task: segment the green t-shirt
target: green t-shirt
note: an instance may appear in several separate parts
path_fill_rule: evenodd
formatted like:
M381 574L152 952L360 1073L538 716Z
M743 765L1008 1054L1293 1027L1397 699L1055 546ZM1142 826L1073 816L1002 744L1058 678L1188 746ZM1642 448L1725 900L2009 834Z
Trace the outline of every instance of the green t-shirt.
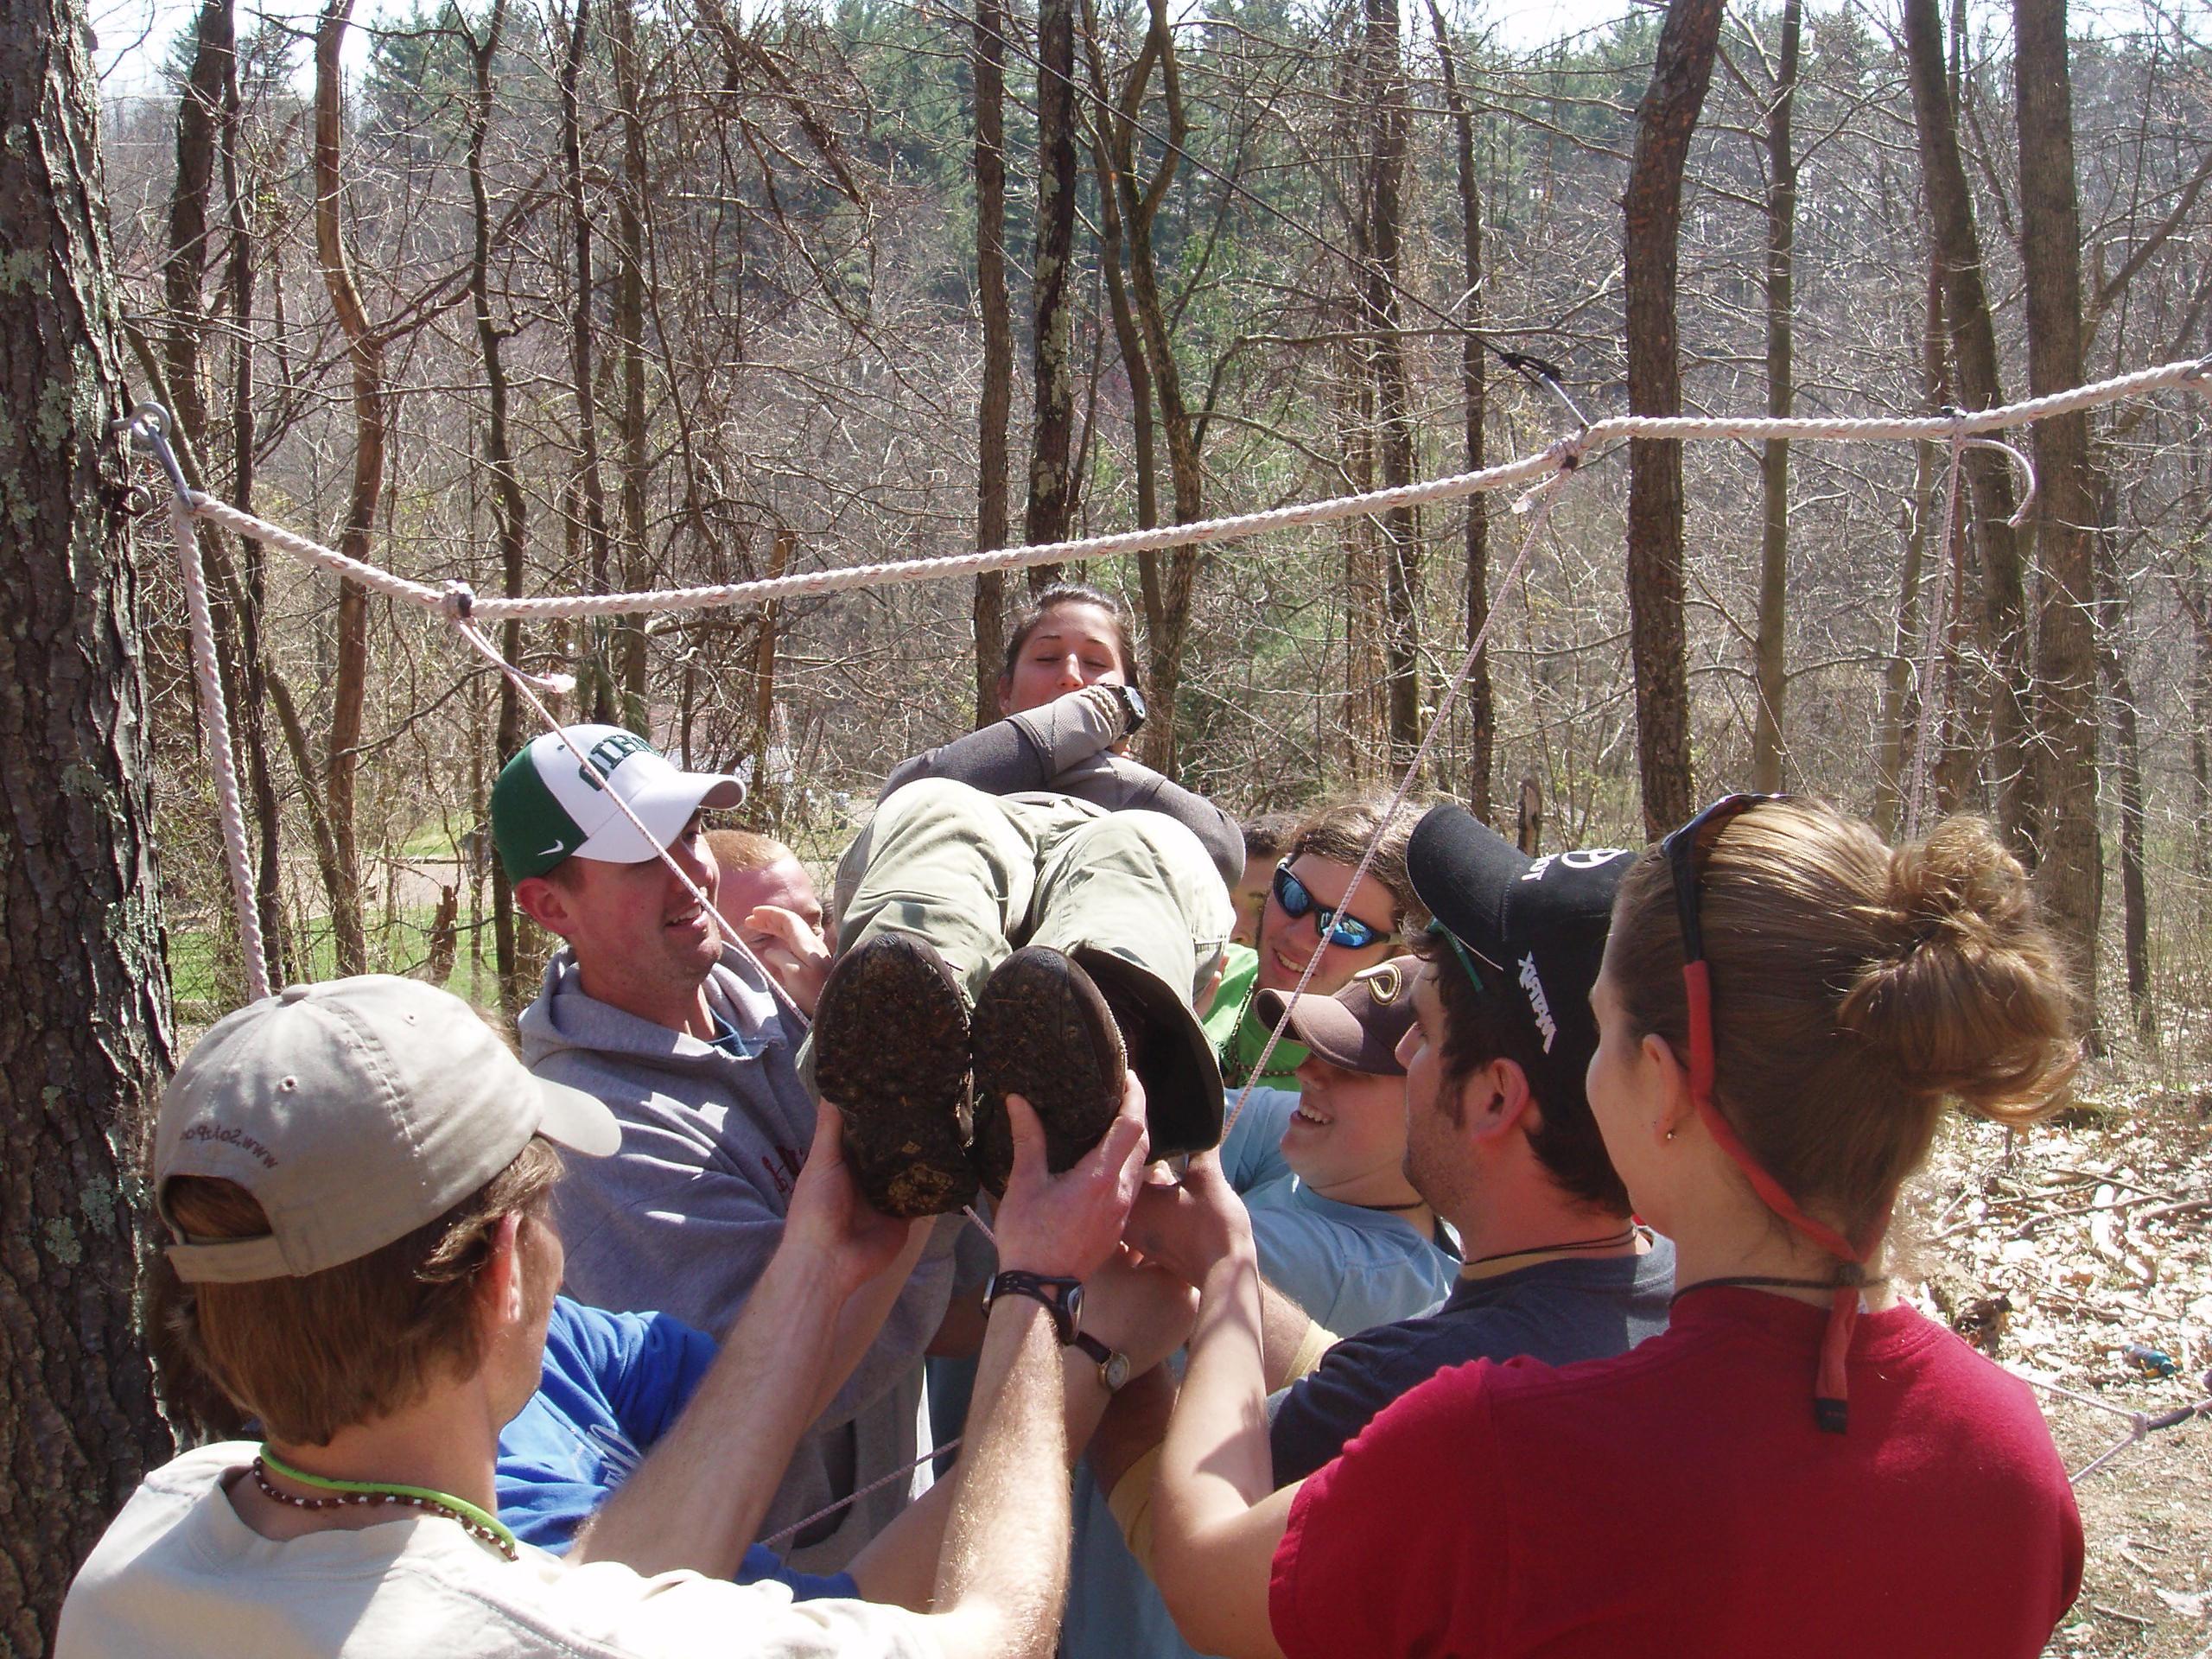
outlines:
M1251 1070L1265 1046L1270 1028L1251 1007L1260 958L1253 949L1233 944L1227 947L1227 963L1211 1011L1202 1023L1219 1058L1225 1086L1235 1090L1251 1079ZM1298 1086L1294 1075L1310 1051L1286 1036L1269 1056L1267 1073L1258 1080L1265 1086L1295 1090Z

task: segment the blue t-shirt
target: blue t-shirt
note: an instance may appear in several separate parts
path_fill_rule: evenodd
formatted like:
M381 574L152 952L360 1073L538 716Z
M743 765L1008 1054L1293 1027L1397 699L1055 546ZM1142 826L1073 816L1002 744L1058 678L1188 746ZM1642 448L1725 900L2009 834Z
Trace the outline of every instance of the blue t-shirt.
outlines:
M524 1541L558 1554L566 1551L579 1529L674 1423L717 1355L715 1339L664 1314L612 1313L556 1295L549 1324L542 1379L537 1391L500 1434L494 1479L499 1518ZM855 1598L859 1592L849 1573L818 1577L790 1570L774 1552L757 1544L749 1546L736 1577L741 1584L769 1579L789 1586L795 1599Z
M1500 1361L1523 1355L1555 1366L1620 1354L1666 1328L1675 1274L1675 1249L1665 1237L1654 1236L1650 1250L1636 1256L1554 1259L1491 1278L1462 1280L1446 1300L1427 1314L1349 1335L1331 1347L1315 1370L1269 1400L1274 1485L1279 1489L1305 1478L1332 1460L1386 1407L1446 1368L1481 1358Z

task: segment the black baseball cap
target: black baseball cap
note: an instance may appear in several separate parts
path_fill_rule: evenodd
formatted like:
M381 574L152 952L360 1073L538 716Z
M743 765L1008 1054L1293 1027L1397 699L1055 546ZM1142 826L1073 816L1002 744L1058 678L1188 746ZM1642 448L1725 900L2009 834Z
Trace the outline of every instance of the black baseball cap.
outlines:
M1427 812L1412 832L1406 857L1409 878L1417 897L1459 948L1487 971L1482 990L1524 1022L1543 1058L1533 1084L1540 1099L1580 1099L1599 1035L1587 998L1600 969L1614 897L1636 855L1617 849L1579 849L1532 858L1459 806L1444 804Z

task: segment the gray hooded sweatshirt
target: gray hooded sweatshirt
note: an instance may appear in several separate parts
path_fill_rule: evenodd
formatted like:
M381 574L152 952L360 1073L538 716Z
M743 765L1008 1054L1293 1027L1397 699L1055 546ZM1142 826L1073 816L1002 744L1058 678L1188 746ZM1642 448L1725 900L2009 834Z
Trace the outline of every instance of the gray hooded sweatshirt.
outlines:
M707 1332L727 1336L780 1239L792 1184L812 1139L816 1105L794 1066L803 1019L750 962L728 947L707 982L709 1002L734 1035L719 1046L654 1024L585 995L572 953L563 948L549 963L542 992L517 1021L524 1060L537 1074L599 1096L622 1124L622 1146L613 1158L570 1160L555 1195L556 1219L567 1254L565 1289L577 1299L613 1311L662 1311ZM885 1476L928 1449L918 1433L923 1352L941 1323L950 1295L954 1226L934 1234L874 1343L821 1417L802 1438L762 1525L769 1535ZM907 1503L912 1482L898 1478L799 1534L785 1550L793 1565L817 1573L838 1570Z

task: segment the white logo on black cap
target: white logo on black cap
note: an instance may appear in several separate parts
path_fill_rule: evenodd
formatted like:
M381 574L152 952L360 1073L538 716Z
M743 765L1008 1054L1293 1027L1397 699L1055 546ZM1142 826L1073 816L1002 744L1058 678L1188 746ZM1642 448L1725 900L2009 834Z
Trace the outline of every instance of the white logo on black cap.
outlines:
M1518 879L1523 881L1539 881L1555 861L1565 869L1580 870L1595 869L1626 855L1626 849L1573 849L1554 855L1546 855L1535 860Z
M1548 998L1541 982L1533 952L1522 957L1518 982L1529 996L1533 1015L1542 1040L1541 1045L1544 1053L1548 1054L1557 1034L1557 1027L1548 1007Z

